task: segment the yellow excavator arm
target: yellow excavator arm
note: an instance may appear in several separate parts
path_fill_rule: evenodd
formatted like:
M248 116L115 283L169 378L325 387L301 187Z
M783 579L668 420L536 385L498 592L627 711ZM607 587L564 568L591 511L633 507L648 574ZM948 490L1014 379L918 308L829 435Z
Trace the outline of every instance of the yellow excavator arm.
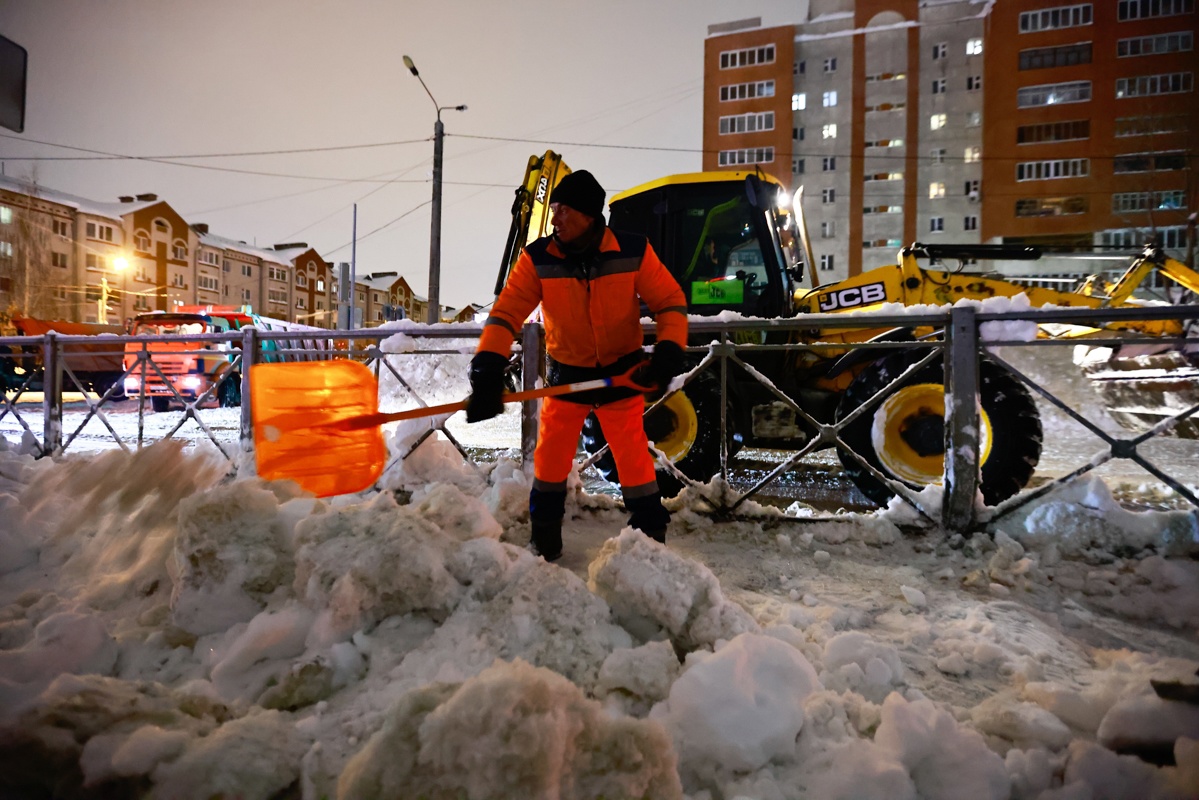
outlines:
M543 156L531 156L528 161L523 181L515 191L515 197L512 208L512 220L495 288L495 295L499 295L505 284L509 273L524 247L533 241L550 234L550 197L555 187L571 170L562 160L561 156L552 151L546 151Z
M1140 285L1144 279L1155 271L1161 272L1165 276L1191 292L1199 296L1199 274L1180 262L1170 257L1154 245L1149 245L1112 286L1107 303L1111 306L1123 305L1131 296L1136 287Z

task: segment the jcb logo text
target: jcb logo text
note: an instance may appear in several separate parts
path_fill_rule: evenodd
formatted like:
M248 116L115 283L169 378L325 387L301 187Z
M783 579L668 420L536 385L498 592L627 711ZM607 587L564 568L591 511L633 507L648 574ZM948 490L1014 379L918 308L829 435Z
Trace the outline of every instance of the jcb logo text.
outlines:
M881 302L886 299L885 285L881 282L869 284L859 287L852 287L821 295L819 303L820 311L831 311L856 307Z

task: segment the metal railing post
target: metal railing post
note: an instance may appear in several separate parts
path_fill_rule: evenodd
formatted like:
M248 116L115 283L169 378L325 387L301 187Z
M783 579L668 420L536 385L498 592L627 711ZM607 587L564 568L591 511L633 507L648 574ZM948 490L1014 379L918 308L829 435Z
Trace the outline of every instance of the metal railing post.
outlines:
M251 367L258 362L258 330L253 327L248 327L242 330L242 340L241 344L242 366L240 378L241 390L241 414L239 438L240 449L244 453L249 453L253 451L254 440L251 401L250 381Z
M56 332L48 330L43 343L43 454L52 456L60 452L62 444L62 368Z
M943 479L942 524L948 531L968 532L974 524L974 502L980 479L978 392L978 332L974 306L961 306L951 308L949 325L946 330L946 347L944 361L944 384L946 388L946 417L944 429L945 458Z
M541 325L530 322L522 328L522 382L524 391L536 388L538 379L542 377L542 371L545 361L544 347L545 343L544 331ZM539 403L532 401L521 404L521 441L522 465L524 473L531 478L533 474L534 462L533 455L536 447L539 421Z

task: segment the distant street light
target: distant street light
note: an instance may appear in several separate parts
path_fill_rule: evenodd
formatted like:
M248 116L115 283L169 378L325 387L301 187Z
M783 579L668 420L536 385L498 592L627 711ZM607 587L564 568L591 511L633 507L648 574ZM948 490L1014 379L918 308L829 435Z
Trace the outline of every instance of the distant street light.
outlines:
M110 295L110 288L107 280L107 276L102 274L101 279L101 294L98 311L98 322L101 324L107 324L107 305ZM115 257L111 262L113 269L124 276L124 272L128 266L128 261L123 257ZM121 305L122 303L122 316L124 308L124 298L122 294ZM122 287L125 285L122 279Z
M444 110L466 111L467 105L447 106L439 106L423 80L411 58L405 54L403 61L405 65L418 79L433 103L437 114L434 131L434 150L429 281L429 305L427 322L431 324L440 321L440 304L439 300L440 276L441 210L442 188L442 172L444 128L440 114Z

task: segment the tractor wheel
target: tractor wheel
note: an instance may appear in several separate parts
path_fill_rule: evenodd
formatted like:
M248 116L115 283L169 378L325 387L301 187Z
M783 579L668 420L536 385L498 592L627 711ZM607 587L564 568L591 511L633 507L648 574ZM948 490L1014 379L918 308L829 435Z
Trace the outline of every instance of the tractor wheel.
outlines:
M944 464L944 380L942 363L938 359L915 372L866 413L842 430L841 437L845 444L885 475L919 491L926 485L942 483ZM1042 450L1042 429L1036 404L1027 389L1003 368L984 358L979 365L981 493L987 505L995 505L1018 492L1030 480ZM837 409L837 420L845 418L921 357L917 354L902 352L883 358L866 367L846 390ZM841 448L838 456L851 478L864 496L883 507L895 493Z
M647 436L656 448L664 452L685 475L704 483L719 471L720 382L710 375L701 375L683 390L676 393L662 406L643 420ZM592 414L585 420L582 438L584 449L590 454L603 448L607 441L596 416ZM667 470L659 469L656 477L662 497L674 497L683 487L682 482ZM595 467L605 479L613 483L620 483L614 458L609 450L595 462ZM726 422L730 457L740 448L741 436L734 432L734 421L730 413Z
M235 373L229 375L223 380L218 388L218 396L219 406L223 408L233 408L241 406L241 383L240 376Z

